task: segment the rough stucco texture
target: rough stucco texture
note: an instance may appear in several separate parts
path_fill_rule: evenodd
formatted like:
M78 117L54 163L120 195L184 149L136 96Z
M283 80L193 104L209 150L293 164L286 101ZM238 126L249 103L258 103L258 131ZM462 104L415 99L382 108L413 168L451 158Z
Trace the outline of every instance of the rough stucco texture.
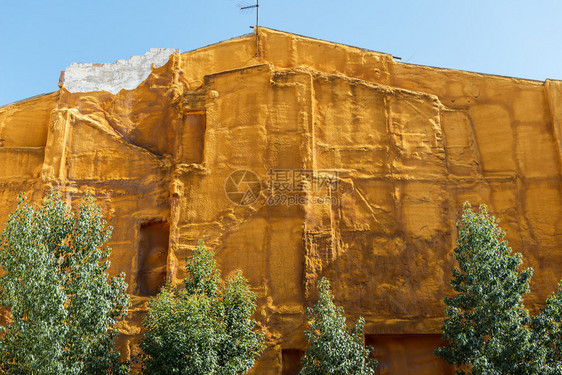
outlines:
M138 87L113 94L105 91L70 93L67 89L0 108L0 223L14 208L19 190L39 201L48 186L60 186L72 202L90 188L99 199L113 227L111 274L126 273L133 305L118 342L124 356L134 354L146 301L165 277L177 283L184 277L183 262L200 238L216 252L223 275L241 268L259 297L256 317L267 334L268 348L252 372L259 374L288 374L298 370L298 359L306 345L304 337L305 308L316 302L315 282L323 275L331 280L336 299L352 320L362 315L366 320L366 341L374 346L381 374L447 374L452 370L431 355L438 341L453 259L456 220L463 202L486 203L493 214L499 217L512 248L523 253L525 265L534 267L535 275L525 304L535 311L555 288L562 273L561 157L562 85L559 81L539 82L403 64L383 54L261 28L259 53L256 58L255 36L249 35L190 52L172 54L167 64L153 70ZM293 173L326 171L337 184L326 191L301 184L296 195L308 201L290 205L270 199L280 196L271 175L281 170ZM256 200L237 206L224 191L229 174L241 169L253 171L261 183ZM237 187L251 191L255 186L245 180Z

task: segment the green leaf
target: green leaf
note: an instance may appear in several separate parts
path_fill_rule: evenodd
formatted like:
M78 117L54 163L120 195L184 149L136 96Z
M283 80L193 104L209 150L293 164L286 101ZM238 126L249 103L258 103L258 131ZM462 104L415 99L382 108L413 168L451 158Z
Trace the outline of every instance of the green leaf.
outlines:
M457 374L561 374L560 357L560 293L551 297L539 316L532 318L523 304L523 297L529 290L529 283L533 272L532 268L520 269L522 258L521 254L513 254L504 238L505 234L499 226L499 220L488 214L486 206L482 205L479 212L474 212L468 202L464 204L462 218L457 222L458 238L454 253L459 266L453 270L451 284L457 295L445 299L446 317L442 328L443 340L447 342L445 346L435 350L435 354L457 368Z
M7 374L123 374L128 372L127 364L119 362L119 354L113 349L116 335L115 323L127 314L128 297L123 276L109 278L106 272L110 251L105 245L111 233L93 197L88 193L75 209L69 208L53 188L42 205L34 207L27 203L25 195L19 195L17 209L11 214L0 239L0 267L5 271L0 278L0 303L11 312L7 325L1 327L3 334L0 338L0 369Z
M251 317L256 307L256 297L241 273L237 272L223 284L212 252L203 243L199 243L186 263L187 276L185 280L183 289L170 285L164 286L159 293L149 304L149 310L143 322L143 334L140 344L142 351L141 361L143 373L150 374L204 374L231 375L244 373L250 369L264 348L264 333L255 330L256 323Z
M317 304L308 309L308 314L307 318L308 328L305 332L309 345L302 360L303 367L300 373L304 375L322 375L326 374L337 375L355 374L360 375L369 375L374 373L374 367L377 362L370 357L373 348L364 346L363 338L364 318L358 319L353 328L347 328L346 320L343 314L343 310L334 304L334 298L330 290L330 285L328 280L324 278L318 282L319 298Z

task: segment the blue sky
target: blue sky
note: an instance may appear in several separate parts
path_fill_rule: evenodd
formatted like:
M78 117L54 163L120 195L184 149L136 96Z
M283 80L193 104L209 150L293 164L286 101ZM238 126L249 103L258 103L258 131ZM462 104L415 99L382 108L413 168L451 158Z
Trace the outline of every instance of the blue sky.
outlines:
M540 80L562 78L562 1L474 0L425 1L375 0L310 1L304 0L260 0L260 25L285 31L385 52L398 56L405 62ZM187 51L250 32L255 17L252 12L240 12L237 5L252 4L251 0L0 0L0 105L58 89L59 72L73 62L110 62L142 54L152 47L178 48Z

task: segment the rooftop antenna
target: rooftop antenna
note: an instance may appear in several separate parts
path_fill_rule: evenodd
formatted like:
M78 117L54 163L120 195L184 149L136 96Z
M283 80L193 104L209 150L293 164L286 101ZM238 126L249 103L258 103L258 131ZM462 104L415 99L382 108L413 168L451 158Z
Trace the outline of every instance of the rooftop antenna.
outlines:
M256 57L259 57L259 0L256 0L255 4L247 5L249 4L239 4L239 6L241 11L248 11L255 8L256 12L256 22L255 26L250 26L250 28L253 28L255 32L256 36Z

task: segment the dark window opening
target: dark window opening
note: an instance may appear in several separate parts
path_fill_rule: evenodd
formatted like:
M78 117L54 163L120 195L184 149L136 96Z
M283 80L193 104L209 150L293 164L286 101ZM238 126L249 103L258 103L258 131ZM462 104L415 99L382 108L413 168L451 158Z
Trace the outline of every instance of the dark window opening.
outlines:
M193 164L191 163L200 164L203 162L204 146L204 142L206 125L205 112L192 112L185 115L185 120L183 124L183 129L181 129L180 160L182 163Z
M152 296L157 295L161 287L165 283L167 274L167 266L169 239L169 224L165 221L152 221L141 224L140 230L140 237L139 256L140 262L138 274L138 280L139 294L143 296Z
M282 349L282 375L298 375L302 367L301 360L304 355L304 351L296 349Z

